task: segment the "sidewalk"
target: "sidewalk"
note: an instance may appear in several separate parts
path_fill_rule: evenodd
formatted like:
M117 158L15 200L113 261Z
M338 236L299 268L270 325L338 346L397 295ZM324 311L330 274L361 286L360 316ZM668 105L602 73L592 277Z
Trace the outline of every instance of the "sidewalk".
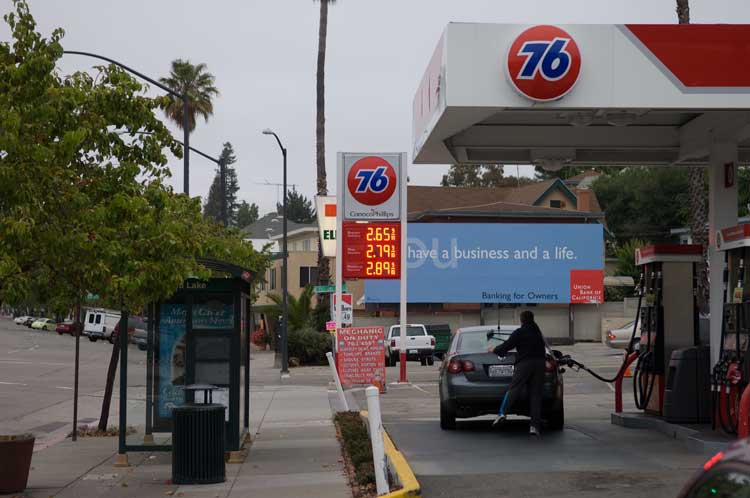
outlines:
M344 474L339 444L336 438L327 386L282 385L278 380L275 385L253 386L251 393L251 432L254 436L244 464L227 464L227 482L218 485L176 486L171 484L171 455L167 453L129 453L129 468L113 468L117 445L117 438L82 438L75 444L69 439L34 453L28 488L23 496L31 498L66 497L125 497L162 498L166 496L219 498L242 497L263 497L282 498L303 496L307 498L325 497L338 498L351 497L351 492ZM268 379L273 378L271 354L254 353L253 371ZM292 376L298 382L305 374L305 368L292 370Z

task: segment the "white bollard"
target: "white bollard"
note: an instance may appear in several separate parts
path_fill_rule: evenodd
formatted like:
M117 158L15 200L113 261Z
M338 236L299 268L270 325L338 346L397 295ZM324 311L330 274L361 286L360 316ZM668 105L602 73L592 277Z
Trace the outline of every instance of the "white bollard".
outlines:
M386 474L387 463L385 458L381 414L379 400L379 388L370 385L366 390L369 424L376 481L377 494L380 496L388 493L390 489L387 481Z
M336 368L332 352L327 352L326 354L328 361L335 383L339 398L343 407L345 411L349 411L349 408Z

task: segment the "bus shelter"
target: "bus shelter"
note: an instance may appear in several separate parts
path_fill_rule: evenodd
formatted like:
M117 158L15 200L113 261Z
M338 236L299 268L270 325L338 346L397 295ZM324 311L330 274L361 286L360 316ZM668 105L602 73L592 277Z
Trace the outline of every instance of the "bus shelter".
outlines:
M568 165L599 166L640 166L708 169L709 185L710 340L713 363L718 359L723 305L722 280L724 261L716 246L716 232L737 223L737 165L750 162L750 25L521 25L456 23L447 25L432 56L413 100L413 162L417 164L530 164L554 171Z
M206 280L188 279L169 299L148 305L146 353L146 393L145 436L143 444L129 444L124 430L120 432L118 457L125 460L128 451L171 451L171 444L153 444L153 434L172 432L172 408L194 401L195 393L185 388L192 385L210 385L218 388L213 394L213 402L226 406L225 419L226 451L230 453L239 451L249 428L250 406L250 367L251 293L254 274L236 265L209 259L200 259L199 263L212 271L214 276ZM128 334L119 334L120 346L120 427L127 427ZM127 315L123 313L122 323L127 321Z

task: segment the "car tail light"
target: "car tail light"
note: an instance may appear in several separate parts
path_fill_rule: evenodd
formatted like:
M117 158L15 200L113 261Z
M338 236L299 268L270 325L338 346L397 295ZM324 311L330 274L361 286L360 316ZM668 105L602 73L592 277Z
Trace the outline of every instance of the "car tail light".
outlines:
M608 339L613 340L617 339L616 338L616 337L610 330L607 334Z
M431 346L435 346L436 342L435 344L435 339L433 338L431 338Z
M474 363L468 360L463 360L462 365L464 373L465 372L473 372L475 369Z
M547 359L545 363L545 371L548 373L554 372L556 370L557 366L556 362L554 360L548 359Z
M724 454L723 452L719 452L710 459L704 464L704 471L708 471L723 458Z
M394 339L392 339L390 343L391 348L395 348L396 346L396 340Z
M463 370L463 365L461 361L461 360L452 359L449 363L448 366L448 370L450 373L457 374L462 372Z

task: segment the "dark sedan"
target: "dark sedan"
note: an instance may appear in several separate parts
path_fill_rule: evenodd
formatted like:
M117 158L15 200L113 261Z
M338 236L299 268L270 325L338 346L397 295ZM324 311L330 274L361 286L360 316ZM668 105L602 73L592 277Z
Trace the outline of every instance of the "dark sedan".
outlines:
M498 413L503 398L510 385L514 370L515 353L511 352L504 359L486 351L491 346L496 346L504 342L517 327L500 325L468 327L456 330L448 351L440 369L439 386L440 400L440 422L442 430L456 429L456 418L468 418ZM543 418L547 429L560 431L564 424L563 383L562 373L553 357L552 352L548 350L543 398ZM523 395L513 407L508 407L507 414L528 416L528 399Z
M744 439L730 445L726 450L718 453L708 460L704 465L687 484L679 495L679 498L747 498L750 494L750 439Z

